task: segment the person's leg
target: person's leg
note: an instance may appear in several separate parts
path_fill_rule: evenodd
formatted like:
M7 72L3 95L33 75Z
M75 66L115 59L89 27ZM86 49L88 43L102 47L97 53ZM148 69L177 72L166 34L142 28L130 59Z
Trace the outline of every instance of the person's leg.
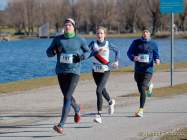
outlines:
M59 86L63 89L61 89L63 92L64 98L64 102L62 112L60 124L60 127L63 127L68 115L69 114L72 101L72 95L76 87L79 80L79 75L73 74L67 74L62 77L58 77L59 81L62 81L58 83L63 84L64 84L64 86L62 85Z
M110 101L110 97L105 87L104 87L102 91L102 93L103 97L107 100L108 103Z
M106 71L104 74L104 76L103 74L101 80L102 78L102 82L101 82L103 87L104 87L102 91L102 94L107 101L109 105L108 109L108 113L110 114L113 114L114 113L114 109L115 101L113 98L112 100L109 94L106 89L106 87L105 87L109 77L110 73L110 71Z
M103 90L105 86L104 82L103 84L103 79L104 73L99 73L93 72L93 77L95 82L97 86L96 92L97 98L97 108L98 112L94 120L94 122L98 123L102 123L101 114L103 102L102 95Z
M135 72L135 79L137 83L137 85L140 95L140 107L138 112L141 114L139 116L143 117L143 109L145 104L146 98L146 91L148 87L148 85L151 79L152 75L153 74L143 73L139 73Z
M78 105L74 97L72 96L71 104L73 108L75 113L79 113L80 111L80 105Z
M102 111L102 106L103 102L102 95L102 91L103 89L102 84L100 84L102 81L102 77L103 73L93 72L92 72L95 83L97 87L96 89L97 103L97 107L98 113Z
M139 117L143 117L143 109L145 101L146 95L145 97L145 92L143 92L142 82L143 80L143 75L144 74L135 72L134 77L137 84L138 89L140 94L140 106L138 110L135 114L135 116Z
M150 81L151 81L152 75L153 74L147 73L146 73L142 76L144 77L142 83L142 88L145 95L145 98L144 103L142 100L142 105L140 106L143 106L143 108L146 100L146 91L148 90Z
M64 95L65 91L66 88L68 84L65 82L67 79L66 75L62 74L58 74L57 76L59 85L63 95ZM59 124L54 126L53 129L57 132L61 134L63 134L64 133L63 126L60 125L60 122Z
M62 93L64 93L68 87L69 83L66 81L70 79L69 78L67 75L59 74L58 79L60 88L61 88ZM71 106L72 106L75 112L75 113L79 113L80 111L80 107L76 102L75 98L72 96L71 102Z
M135 80L137 84L137 85L140 95L140 108L143 108L145 103L146 96L145 93L145 89L144 91L143 86L144 74L142 73L135 72L135 77L134 75L135 79Z
M64 95L65 90L68 85L67 81L66 83L67 77L67 76L63 74L58 74L57 76L59 85L63 95Z
M102 94L103 96L107 101L108 103L111 99L106 89L106 87L105 87L109 77L110 73L110 71L107 71L105 72L104 73L101 77L101 79L100 86L102 90Z
M152 74L146 73L142 74L144 75L140 75L142 76L141 80L142 79L139 86L139 90L141 94L140 101L140 108L143 108L145 104L146 98L146 91L148 88L150 80L151 80Z
M75 99L72 95L72 101L71 99L72 103L73 104L71 104L73 108L75 113L74 117L74 121L75 123L79 123L80 121L81 116L79 115L81 115L80 112L80 105L77 104Z

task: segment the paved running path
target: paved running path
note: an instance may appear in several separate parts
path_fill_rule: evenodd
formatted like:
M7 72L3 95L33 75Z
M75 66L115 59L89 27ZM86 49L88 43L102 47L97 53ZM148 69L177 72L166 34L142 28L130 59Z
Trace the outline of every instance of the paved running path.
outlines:
M123 95L129 94L137 90L132 73L126 73L122 74L116 74L111 76L107 86L111 96L117 100L115 115L108 115L106 102L104 102L103 112L103 124L97 124L92 122L96 111L96 103L95 86L93 80L80 81L75 94L76 98L80 101L83 106L82 118L80 124L73 123L73 112L71 112L65 127L65 135L59 135L52 130L53 125L59 121L62 102L62 97L58 86L45 87L43 88L26 91L9 95L0 95L0 140L27 140L31 139L52 140L59 140L63 139L68 140L96 140L100 139L115 140L138 140L147 136L157 136L166 132L170 132L187 126L187 101L186 103L187 93L182 95L159 98L155 97L147 98L145 109L144 118L140 118L132 117L138 106L139 97L124 97ZM170 73L166 72L157 72L154 77L153 80L155 87L162 87L170 85ZM181 70L174 73L174 84L183 83L187 81L187 70Z

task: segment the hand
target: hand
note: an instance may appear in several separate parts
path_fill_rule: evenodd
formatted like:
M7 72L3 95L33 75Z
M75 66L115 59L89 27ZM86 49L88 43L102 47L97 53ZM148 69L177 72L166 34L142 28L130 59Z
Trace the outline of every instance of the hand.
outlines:
M73 55L73 61L74 63L78 63L78 62L82 61L84 56L77 54L75 55Z
M116 61L112 63L112 67L116 69L118 68L119 64L119 63L120 62Z
M99 50L99 48L98 47L94 47L93 50L93 51L98 52Z
M134 60L135 62L140 60L139 56L134 56Z
M61 52L62 49L59 47L55 46L53 49L54 54L56 54L60 52Z
M155 62L156 65L159 65L160 64L160 60L158 59L156 59Z

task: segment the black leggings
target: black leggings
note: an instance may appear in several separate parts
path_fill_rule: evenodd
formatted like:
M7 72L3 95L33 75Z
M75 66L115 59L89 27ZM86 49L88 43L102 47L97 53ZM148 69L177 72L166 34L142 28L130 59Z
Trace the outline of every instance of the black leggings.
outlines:
M64 97L64 102L62 110L61 120L60 123L61 127L63 127L68 115L70 111L71 105L76 113L80 111L80 107L79 106L76 102L74 97L72 96L79 80L79 78L80 76L76 74L71 73L65 74L61 73L63 74L58 74L58 80L62 93Z
M103 100L102 96L104 96L105 99L109 102L111 98L110 97L107 91L106 90L105 86L109 77L110 73L110 71L106 71L103 73L93 72L92 70L93 77L95 82L97 86L96 92L97 98L97 109L98 111L102 111Z
M152 77L152 74L148 73L143 73L135 72L134 76L136 83L137 81L137 86L140 93L140 108L143 108L146 100L146 93L145 93L148 88L149 83Z

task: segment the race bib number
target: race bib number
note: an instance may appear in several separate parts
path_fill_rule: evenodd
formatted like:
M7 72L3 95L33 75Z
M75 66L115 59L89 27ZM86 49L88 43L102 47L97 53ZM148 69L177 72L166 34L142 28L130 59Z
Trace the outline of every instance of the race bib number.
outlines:
M147 54L139 54L139 62L148 63L149 61L149 55Z
M109 71L108 66L102 65L94 65L93 68L94 72L102 72L100 73L107 71L108 69Z
M73 63L73 54L61 54L60 62L63 63L69 63L67 64Z

